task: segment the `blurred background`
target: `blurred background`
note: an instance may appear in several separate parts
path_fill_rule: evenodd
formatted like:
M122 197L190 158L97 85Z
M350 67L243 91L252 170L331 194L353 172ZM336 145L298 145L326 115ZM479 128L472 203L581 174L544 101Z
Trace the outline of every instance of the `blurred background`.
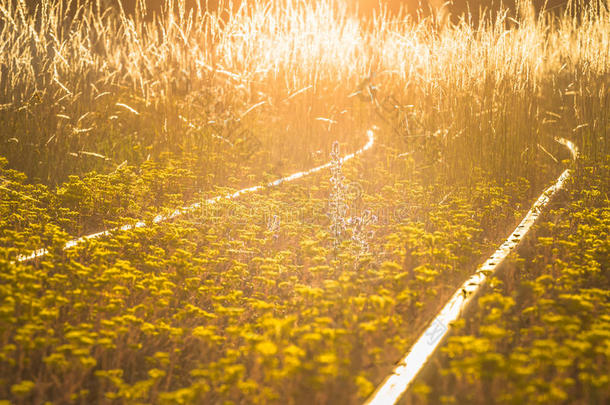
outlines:
M520 6L532 7L537 14L541 9L551 10L555 13L561 13L568 9L577 12L579 8L588 3L598 0L464 0L335 0L339 3L346 3L348 9L363 18L371 17L381 9L385 8L392 14L398 13L401 9L414 18L424 18L438 12L442 7L454 22L459 21L460 16L470 14L475 22L482 12L493 12L503 5L514 13L518 13ZM184 0L186 11L200 7L211 11L240 7L242 0ZM125 13L133 15L137 9L137 3L141 0L89 0L93 7L99 6L103 11L110 8L123 9ZM156 13L158 14L167 2L166 0L143 0L147 7L146 18L151 18ZM39 0L25 0L32 10L39 4ZM175 0L176 5L179 0Z

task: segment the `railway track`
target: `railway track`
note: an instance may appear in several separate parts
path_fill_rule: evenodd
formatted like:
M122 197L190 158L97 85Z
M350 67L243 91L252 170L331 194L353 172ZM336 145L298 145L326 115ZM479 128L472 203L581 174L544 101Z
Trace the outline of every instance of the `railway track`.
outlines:
M475 273L459 287L448 301L430 322L426 328L393 370L366 401L365 405L382 405L395 404L408 390L419 373L435 354L451 330L451 323L459 319L468 306L472 303L490 275L494 274L510 253L516 249L552 199L570 177L571 169L565 169L551 186L545 189L519 224L508 237L486 261L479 267ZM578 156L578 149L574 143L564 138L556 138L557 142L565 146L571 154L572 160L576 160Z
M322 165L307 170L294 173L263 185L257 185L249 187L224 195L218 196L177 209L166 215L158 215L152 219L152 224L157 224L173 220L186 214L194 212L200 209L205 204L214 204L223 199L229 200L234 199L242 195L260 191L269 188L278 186L284 183L291 182L328 168L332 165L332 160ZM127 224L107 230L100 231L79 237L66 242L63 248L65 250L74 247L87 241L100 238L106 236L110 236L118 231L127 231L138 228L143 228L151 224L141 220L133 224ZM366 131L367 137L367 142L362 147L355 151L340 158L341 163L346 162L372 148L375 142L375 132L378 128L374 126ZM30 253L17 256L15 261L19 263L23 263L44 257L50 252L46 248L41 248Z

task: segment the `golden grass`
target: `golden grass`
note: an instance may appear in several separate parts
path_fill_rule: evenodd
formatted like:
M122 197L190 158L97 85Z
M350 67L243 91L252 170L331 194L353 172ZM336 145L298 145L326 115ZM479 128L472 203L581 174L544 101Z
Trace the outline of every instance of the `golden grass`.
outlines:
M496 208L515 210L524 200L521 176L539 172L542 160L562 156L553 139L560 133L576 141L586 157L608 155L610 63L610 14L607 0L575 16L525 13L512 20L504 10L484 18L475 26L466 22L443 26L436 21L380 12L369 21L358 20L340 0L246 1L232 13L207 13L203 7L190 12L181 1L168 1L163 14L146 19L142 8L132 16L116 10L101 12L83 0L72 2L75 17L68 16L64 1L43 0L37 10L27 10L24 1L0 0L0 152L12 167L28 173L31 183L59 184L70 174L82 175L93 169L117 175L73 177L47 199L66 199L79 214L89 209L76 233L95 223L106 205L79 199L89 184L99 182L111 197L142 179L146 202L133 202L129 196L120 204L160 208L160 195L169 194L174 183L185 189L195 183L204 194L215 186L241 187L322 163L335 139L349 152L365 142L363 129L374 122L382 126L373 161L359 162L348 173L360 181L370 201L415 201L426 187L437 188L443 195L425 200L438 207L457 183L483 188L483 195L497 193L486 173L516 185L493 206L477 226L498 233ZM440 215L424 223L378 230L393 235L397 253L405 250L405 243L427 243L417 235L437 236L424 227L438 223L458 235L439 244L447 251L458 242L467 263L479 248L470 241L475 204L456 205L455 225ZM327 260L325 249L314 247L325 240L322 224L308 227L322 230L301 246L317 283L336 282L338 268L317 265ZM392 353L387 353L365 373L366 364L345 366L360 368L361 397L366 395L384 372ZM337 397L355 401L356 391L342 392L344 380L324 379L328 392L316 393L321 402ZM291 204L321 194L328 185L313 178L306 189L283 197ZM224 264L234 251L210 265L220 278L235 277L222 287L237 292L242 273L227 273ZM207 218L211 242L219 235L239 234L231 223ZM178 244L203 234L189 230L173 233L182 224L172 224L162 239ZM311 399L300 374L288 386L278 383L278 392L303 393L296 400ZM283 246L293 250L307 225L292 221L294 230ZM442 262L418 266L431 283L439 273L426 265L465 266L453 257L450 264ZM417 162L435 168L434 179L408 177L427 173L410 155L424 155ZM112 241L139 257L142 252L133 235L134 243ZM376 273L370 268L354 274L364 280L358 288L375 288L364 276ZM194 194L184 191L169 199L177 207ZM335 357L319 355L320 363L340 363L345 357L341 352ZM255 368L248 371L265 387L267 375ZM190 156L184 159L157 159L168 151ZM319 289L302 289L312 292L312 301L297 302L299 310L312 304ZM272 358L273 346L256 346L261 355ZM176 379L171 387L154 387L152 395L182 386ZM370 350L380 350L387 335L381 334ZM407 338L390 333L400 347L407 344ZM201 255L217 254L203 241ZM384 271L406 273L398 263ZM124 166L139 166L140 171L115 171ZM113 368L122 367L120 358L109 358ZM528 190L537 195L543 184L533 184ZM13 385L15 396L29 387ZM260 391L260 401L277 394ZM186 266L198 278L201 268ZM186 169L179 166L192 158L193 164ZM274 283L276 275L258 278ZM352 336L365 350L369 344ZM545 174L529 176L543 182ZM311 372L308 378L317 382L318 374ZM409 325L424 322L424 314ZM30 269L19 270L32 279ZM334 302L347 296L337 292ZM44 266L35 277L46 275ZM128 379L139 378L135 369ZM246 251L237 244L230 249ZM207 289L201 300L210 299ZM162 294L173 295L165 286ZM39 185L23 189L45 189Z
M430 18L415 22L408 16L382 13L367 24L348 12L344 2L327 0L314 2L290 0L277 2L245 1L233 14L206 13L204 6L187 12L182 1L168 1L162 15L146 19L142 8L133 16L113 10L102 13L89 3L76 1L76 17L66 18L62 1L43 1L36 10L27 10L23 2L1 0L0 65L0 120L15 142L2 144L2 151L13 162L23 161L34 150L47 171L63 176L75 167L56 169L65 155L83 150L116 159L135 158L107 140L131 133L136 143L163 143L185 132L180 115L206 122L228 115L238 117L252 106L265 101L264 110L281 120L284 129L291 126L313 138L311 123L302 121L304 116L336 114L346 107L345 97L372 73L379 93L404 136L443 132L449 139L461 136L469 145L478 145L477 160L496 159L500 168L510 163L507 157L494 156L500 143L508 153L522 152L530 142L538 143L545 132L556 131L540 125L546 111L559 116L560 129L567 132L590 119L582 114L601 108L608 92L608 72L610 64L610 33L607 1L584 12L579 17L524 14L518 21L501 11L473 26L465 22L440 28ZM126 111L115 111L120 105L129 105L134 111L145 110L157 120L125 120L120 128L111 127L108 117L121 119ZM289 109L275 107L304 88ZM83 170L102 164L88 160ZM22 164L21 169L32 174L41 174ZM198 109L188 107L196 102L206 107ZM452 151L466 152L452 143ZM567 102L575 107L562 111ZM608 130L595 126L593 132ZM343 129L352 133L354 126Z

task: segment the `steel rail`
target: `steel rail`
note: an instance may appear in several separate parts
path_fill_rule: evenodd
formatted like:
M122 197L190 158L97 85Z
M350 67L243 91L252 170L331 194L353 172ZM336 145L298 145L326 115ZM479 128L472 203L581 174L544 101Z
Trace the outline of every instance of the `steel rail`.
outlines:
M500 266L508 256L521 242L553 197L564 185L571 173L571 169L565 169L553 184L544 190L520 223L502 244L498 248L477 270L474 275L463 283L433 319L393 370L366 401L366 405L382 405L395 404L407 391L419 373L432 357L449 333L451 322L458 320L485 283L489 276L496 272ZM578 149L574 143L564 138L556 138L555 140L566 147L574 161L578 158Z
M265 189L278 186L284 183L296 180L330 167L334 163L331 161L308 170L295 173L265 184L244 188L232 193L211 198L203 202L199 202L177 209L169 214L165 215L158 215L152 219L152 224L156 224L169 221L202 208L206 204L214 204L223 199L229 200L234 199L244 194L256 192ZM128 224L120 226L107 230L101 231L75 238L65 243L62 250L66 250L90 240L110 235L118 231L127 231L138 228L144 228L150 224L141 220L133 224ZM375 142L375 133L378 129L375 125L366 131L368 141L359 149L340 158L339 161L343 163L350 160L368 150L372 148ZM45 256L50 252L45 247L28 254L17 256L15 261L21 263L28 262Z

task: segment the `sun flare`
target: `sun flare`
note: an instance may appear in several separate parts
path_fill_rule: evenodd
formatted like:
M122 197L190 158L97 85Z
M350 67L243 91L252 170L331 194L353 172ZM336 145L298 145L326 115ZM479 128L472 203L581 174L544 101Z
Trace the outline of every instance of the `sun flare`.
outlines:
M0 403L157 403L161 404L248 403L330 404L379 403L609 403L609 312L610 78L610 9L608 0L520 1L505 5L482 1L233 0L0 0Z

